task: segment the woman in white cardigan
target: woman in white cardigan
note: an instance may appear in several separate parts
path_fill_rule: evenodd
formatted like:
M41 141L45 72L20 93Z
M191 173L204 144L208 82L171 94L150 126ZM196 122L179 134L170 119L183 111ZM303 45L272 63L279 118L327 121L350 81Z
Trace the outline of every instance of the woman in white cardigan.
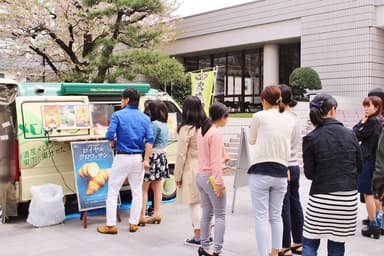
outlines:
M285 255L281 250L282 246L282 239L283 227L281 215L284 196L287 190L287 184L288 162L290 157L291 139L294 134L295 119L290 115L284 112L284 106L282 103L281 92L278 86L272 85L264 88L261 95L263 110L254 114L248 132L248 142L252 145L250 151L251 165L248 171L250 175L249 184L250 189L255 221L256 238L258 247L259 256L269 256ZM267 236L268 230L268 220L271 228L272 240L272 250L269 249Z

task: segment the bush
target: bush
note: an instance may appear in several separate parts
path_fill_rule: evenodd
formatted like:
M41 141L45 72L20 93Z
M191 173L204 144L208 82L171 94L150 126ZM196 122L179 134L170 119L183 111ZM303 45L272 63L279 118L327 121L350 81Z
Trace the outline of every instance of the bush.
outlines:
M312 90L317 90L322 89L321 81L318 74L313 68L309 67L302 67L294 69L289 78L289 83L292 89L292 92L296 100L301 100L305 99L305 94L307 93L307 89Z
M172 90L171 95L176 102L181 106L182 106L183 101L186 96L191 95L191 83L190 76L188 76L186 77L186 81L187 82L176 85L173 86Z

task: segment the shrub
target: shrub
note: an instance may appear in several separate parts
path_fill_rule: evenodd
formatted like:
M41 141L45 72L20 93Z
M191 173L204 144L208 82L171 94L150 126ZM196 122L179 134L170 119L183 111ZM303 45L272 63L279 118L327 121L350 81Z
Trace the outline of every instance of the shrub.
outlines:
M312 90L317 90L322 89L321 81L318 74L313 68L309 67L301 67L293 70L289 78L289 83L292 89L292 92L296 100L304 100L305 98L305 94L307 93L307 89Z

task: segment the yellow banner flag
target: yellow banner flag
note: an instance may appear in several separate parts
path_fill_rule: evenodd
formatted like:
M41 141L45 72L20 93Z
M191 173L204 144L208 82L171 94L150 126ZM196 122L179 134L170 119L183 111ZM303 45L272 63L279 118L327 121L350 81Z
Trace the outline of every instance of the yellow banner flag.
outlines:
M209 113L209 107L211 103L215 77L215 72L213 71L205 71L207 72L191 73L192 95L195 96L199 97L202 103L203 107L207 114Z

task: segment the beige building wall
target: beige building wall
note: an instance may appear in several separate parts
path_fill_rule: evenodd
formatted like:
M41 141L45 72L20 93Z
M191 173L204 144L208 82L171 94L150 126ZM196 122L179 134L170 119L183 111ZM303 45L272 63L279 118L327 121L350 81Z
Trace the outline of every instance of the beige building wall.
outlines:
M366 95L367 91L378 86L384 87L384 0L265 0L252 2L188 17L181 20L178 29L179 37L170 46L167 52L178 57L211 54L216 52L257 47L262 47L267 44L277 44L287 42L301 42L301 65L313 67L319 74L323 85L323 91L336 95L349 96L359 96Z

